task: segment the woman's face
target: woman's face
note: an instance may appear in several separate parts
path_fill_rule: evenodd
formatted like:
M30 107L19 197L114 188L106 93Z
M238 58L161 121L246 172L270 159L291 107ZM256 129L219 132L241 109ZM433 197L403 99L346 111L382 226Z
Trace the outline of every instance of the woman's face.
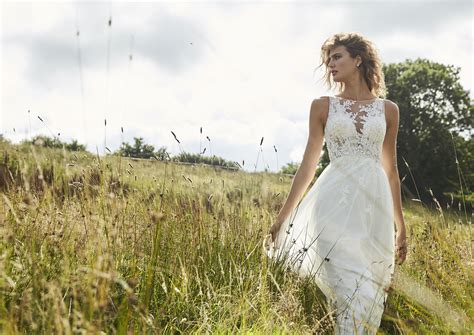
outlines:
M359 57L356 57L354 60L347 51L345 46L338 46L330 50L328 67L332 77L335 82L345 81L349 78L353 76L357 73L358 69L356 65L360 63Z

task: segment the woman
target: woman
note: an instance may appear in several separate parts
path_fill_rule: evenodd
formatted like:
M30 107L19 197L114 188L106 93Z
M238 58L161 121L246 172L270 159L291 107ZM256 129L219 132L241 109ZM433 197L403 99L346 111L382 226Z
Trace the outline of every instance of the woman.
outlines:
M380 325L387 295L393 276L396 257L399 265L403 263L407 254L406 233L401 203L400 184L397 166L396 144L399 120L399 108L394 102L381 98L386 95L381 63L377 51L371 42L358 33L339 33L326 40L321 49L322 64L326 65L326 81L332 88L332 81L338 85L339 95L318 98L312 102L309 119L309 135L303 160L295 176L288 196L269 232L271 239L267 255L283 260L301 275L312 275L336 313L335 329L337 334L351 334L367 332L375 334ZM324 139L327 145L330 162L304 197L304 193L314 176L321 152Z

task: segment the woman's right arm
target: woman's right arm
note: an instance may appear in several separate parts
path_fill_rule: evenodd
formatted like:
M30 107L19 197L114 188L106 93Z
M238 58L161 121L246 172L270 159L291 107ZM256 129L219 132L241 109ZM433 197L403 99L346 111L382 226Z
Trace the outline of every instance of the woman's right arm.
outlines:
M276 224L282 224L285 219L289 216L291 212L297 205L314 177L321 154L324 136L324 131L325 115L327 115L328 105L328 98L320 98L318 99L314 99L311 105L309 120L309 134L303 159L293 179L292 185L289 194L276 219Z

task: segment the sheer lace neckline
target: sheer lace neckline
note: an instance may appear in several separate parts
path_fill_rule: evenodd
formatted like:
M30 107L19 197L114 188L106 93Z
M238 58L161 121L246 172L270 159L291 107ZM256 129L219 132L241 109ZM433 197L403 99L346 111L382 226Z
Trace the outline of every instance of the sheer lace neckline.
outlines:
M337 96L334 95L334 97L341 100L345 100L353 102L369 102L376 101L380 98L377 97L373 98L374 99L362 100L355 100L341 97Z
M325 127L325 136L328 146L329 157L331 161L343 156L353 155L367 157L380 161L382 144L384 139L386 128L383 99L378 97L361 102L336 96L330 96L330 102L328 116Z

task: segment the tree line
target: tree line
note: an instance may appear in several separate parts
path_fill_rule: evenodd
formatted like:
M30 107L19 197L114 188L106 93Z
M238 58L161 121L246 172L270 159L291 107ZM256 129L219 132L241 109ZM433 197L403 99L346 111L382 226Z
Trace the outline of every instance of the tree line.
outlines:
M122 143L119 149L111 153L112 155L125 157L145 159L154 159L162 161L166 160L176 162L198 163L236 169L242 168L238 162L226 160L215 155L211 156L205 156L198 154L185 152L171 156L166 147L160 147L157 151L153 145L145 143L144 138L140 137L134 137L132 144L125 142ZM61 141L59 138L42 135L38 135L29 140L24 140L20 143L24 144L37 145L42 147L62 149L63 148L68 151L77 152L86 152L86 146L82 144L79 144L77 140L73 140L69 143ZM4 140L2 135L0 133L0 140Z

